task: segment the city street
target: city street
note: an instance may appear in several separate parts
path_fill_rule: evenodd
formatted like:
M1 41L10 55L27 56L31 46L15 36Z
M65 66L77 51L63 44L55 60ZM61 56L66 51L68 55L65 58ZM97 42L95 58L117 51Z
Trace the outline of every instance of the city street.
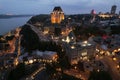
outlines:
M89 80L87 79L89 75L87 72L82 72L77 70L71 69L69 70L65 70L64 73L68 75L73 76L77 78L78 78L85 80ZM73 75L73 73L74 73L74 74Z
M113 59L108 56L104 56L101 60L103 62L108 65L108 70L111 75L113 79L114 80L120 80L120 72L117 68L117 66L116 62L112 60Z

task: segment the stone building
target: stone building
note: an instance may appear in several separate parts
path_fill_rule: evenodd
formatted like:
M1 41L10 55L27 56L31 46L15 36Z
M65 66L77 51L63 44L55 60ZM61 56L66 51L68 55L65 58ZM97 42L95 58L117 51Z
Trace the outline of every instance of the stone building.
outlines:
M64 13L61 8L60 6L56 6L53 10L51 14L51 23L61 23L62 20L64 20Z

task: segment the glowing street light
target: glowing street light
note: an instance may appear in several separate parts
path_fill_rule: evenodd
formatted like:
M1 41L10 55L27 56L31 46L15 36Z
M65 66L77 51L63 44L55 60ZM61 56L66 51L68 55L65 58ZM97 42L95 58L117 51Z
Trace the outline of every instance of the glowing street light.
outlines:
M69 37L67 36L66 42L69 43L70 41Z
M75 46L71 46L71 49L75 49Z
M120 51L120 48L118 48L118 51Z
M113 60L114 61L118 60L114 57Z
M76 65L74 68L77 69Z
M29 60L29 63L32 64L33 62L33 60Z
M117 67L118 70L120 67L119 65L115 66Z
M100 72L99 68L97 71L98 72Z
M85 41L83 42L86 44L89 42Z

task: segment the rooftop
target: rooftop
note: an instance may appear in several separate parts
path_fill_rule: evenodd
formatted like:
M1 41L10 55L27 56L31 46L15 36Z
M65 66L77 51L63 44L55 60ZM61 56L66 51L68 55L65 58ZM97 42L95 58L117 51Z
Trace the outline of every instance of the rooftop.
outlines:
M55 6L57 7L54 7L53 11L62 11L61 7L59 6Z

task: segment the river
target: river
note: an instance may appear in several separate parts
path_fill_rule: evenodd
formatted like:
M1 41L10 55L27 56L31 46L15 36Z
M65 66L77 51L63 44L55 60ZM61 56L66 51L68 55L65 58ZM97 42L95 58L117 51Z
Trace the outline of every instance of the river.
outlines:
M10 31L11 30L15 29L16 28L25 24L31 17L15 17L17 18L12 18L0 19L0 35L2 35Z

